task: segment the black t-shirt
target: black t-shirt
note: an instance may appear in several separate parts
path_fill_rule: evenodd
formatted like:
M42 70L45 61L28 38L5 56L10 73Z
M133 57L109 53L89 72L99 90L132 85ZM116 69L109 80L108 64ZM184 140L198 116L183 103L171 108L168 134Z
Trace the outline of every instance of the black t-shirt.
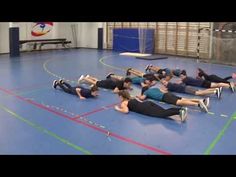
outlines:
M114 90L116 87L120 90L124 90L125 89L124 86L124 81L114 81L110 79L106 79L106 80L97 81L96 85L99 87L103 88L110 89Z
M127 88L124 87L124 81L115 81L116 86L119 90L123 90Z
M169 92L170 91L181 93L185 93L185 84L178 84L169 82L167 86Z
M130 101L129 99L128 106L128 107L130 111L142 114L145 114L143 115L147 114L149 107L145 106L145 103L136 99L131 99Z
M82 89L81 90L80 92L81 96L85 97L86 98L91 98L95 97L91 94L91 90L80 86L75 87L78 88Z

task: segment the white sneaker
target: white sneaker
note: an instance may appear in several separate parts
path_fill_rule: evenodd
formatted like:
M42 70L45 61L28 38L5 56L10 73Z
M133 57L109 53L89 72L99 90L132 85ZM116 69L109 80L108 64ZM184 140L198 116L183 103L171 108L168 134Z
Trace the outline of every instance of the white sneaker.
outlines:
M55 90L56 89L58 82L57 80L54 80L52 86Z
M208 112L208 108L207 107L202 100L200 100L199 104L199 108L200 107L202 111L207 112Z
M210 101L208 96L207 98L203 99L204 104L208 107L206 108L209 108Z
M188 108L184 107L182 109L181 107L180 113L180 117L182 122L186 121L187 117L187 109Z
M146 73L149 69L150 65L151 64L148 64L145 68Z
M90 75L86 75L85 78L91 77L90 76Z
M85 78L84 75L81 75L79 79L78 78L78 83L79 83Z

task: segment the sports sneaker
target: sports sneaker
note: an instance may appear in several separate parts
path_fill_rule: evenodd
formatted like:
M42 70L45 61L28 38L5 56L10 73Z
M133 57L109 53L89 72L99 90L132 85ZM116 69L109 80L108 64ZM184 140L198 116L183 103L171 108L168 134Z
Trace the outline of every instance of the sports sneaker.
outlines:
M84 75L81 75L79 79L78 78L78 83L79 83L85 78Z
M210 101L208 96L207 98L203 99L203 101L207 108L209 108Z
M53 84L52 86L55 90L58 84L58 81L56 80L55 81L54 79Z
M106 79L109 79L113 74L114 76L114 73L110 73L112 72L108 73L108 76L107 74Z
M182 122L184 122L186 120L187 116L187 108L185 107L186 108L181 108L180 113L180 117Z
M200 109L205 112L208 112L208 109L204 103L203 100L200 100L199 105Z
M59 81L59 84L63 84L64 82L61 78Z
M146 73L149 69L150 65L151 64L148 64L145 68Z
M218 88L216 88L215 93L218 99L220 99L221 94L220 93L220 89Z
M230 88L232 91L233 93L235 91L234 87L234 83L232 82L229 83L230 87Z

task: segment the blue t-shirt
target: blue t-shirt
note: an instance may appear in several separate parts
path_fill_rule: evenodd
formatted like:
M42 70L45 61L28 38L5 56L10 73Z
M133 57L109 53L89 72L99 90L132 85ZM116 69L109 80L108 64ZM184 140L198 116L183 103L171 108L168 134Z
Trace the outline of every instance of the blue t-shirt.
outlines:
M178 84L169 82L167 86L168 90L169 91L181 93L185 93L185 85L183 84Z
M196 79L191 77L186 77L186 78L182 80L184 84L185 83L187 85L196 86L201 87L204 81L200 79Z
M165 94L161 92L159 88L150 88L143 93L147 98L155 99L154 100L162 101L164 95Z
M133 84L135 84L140 85L143 81L144 83L145 78L137 77L133 77L132 79L131 77L132 83Z

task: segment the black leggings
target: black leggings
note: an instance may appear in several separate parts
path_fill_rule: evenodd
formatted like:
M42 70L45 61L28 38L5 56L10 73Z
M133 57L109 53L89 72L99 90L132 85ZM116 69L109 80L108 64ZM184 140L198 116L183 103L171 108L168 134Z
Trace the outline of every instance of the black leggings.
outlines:
M201 73L203 77L204 75L205 80L207 80L211 82L222 83L229 83L227 84L231 83L227 80L232 79L232 76L226 77L227 78L222 78L216 75L207 75L206 73L202 73Z
M179 115L180 111L180 108L173 108L165 109L158 105L150 101L151 102L147 102L146 104L148 103L149 105L149 110L148 108L149 114L150 115L156 117L167 118L174 115Z
M65 82L62 83L64 84L60 84L58 85L64 92L74 95L78 95L76 91L76 87L73 87L69 84Z

